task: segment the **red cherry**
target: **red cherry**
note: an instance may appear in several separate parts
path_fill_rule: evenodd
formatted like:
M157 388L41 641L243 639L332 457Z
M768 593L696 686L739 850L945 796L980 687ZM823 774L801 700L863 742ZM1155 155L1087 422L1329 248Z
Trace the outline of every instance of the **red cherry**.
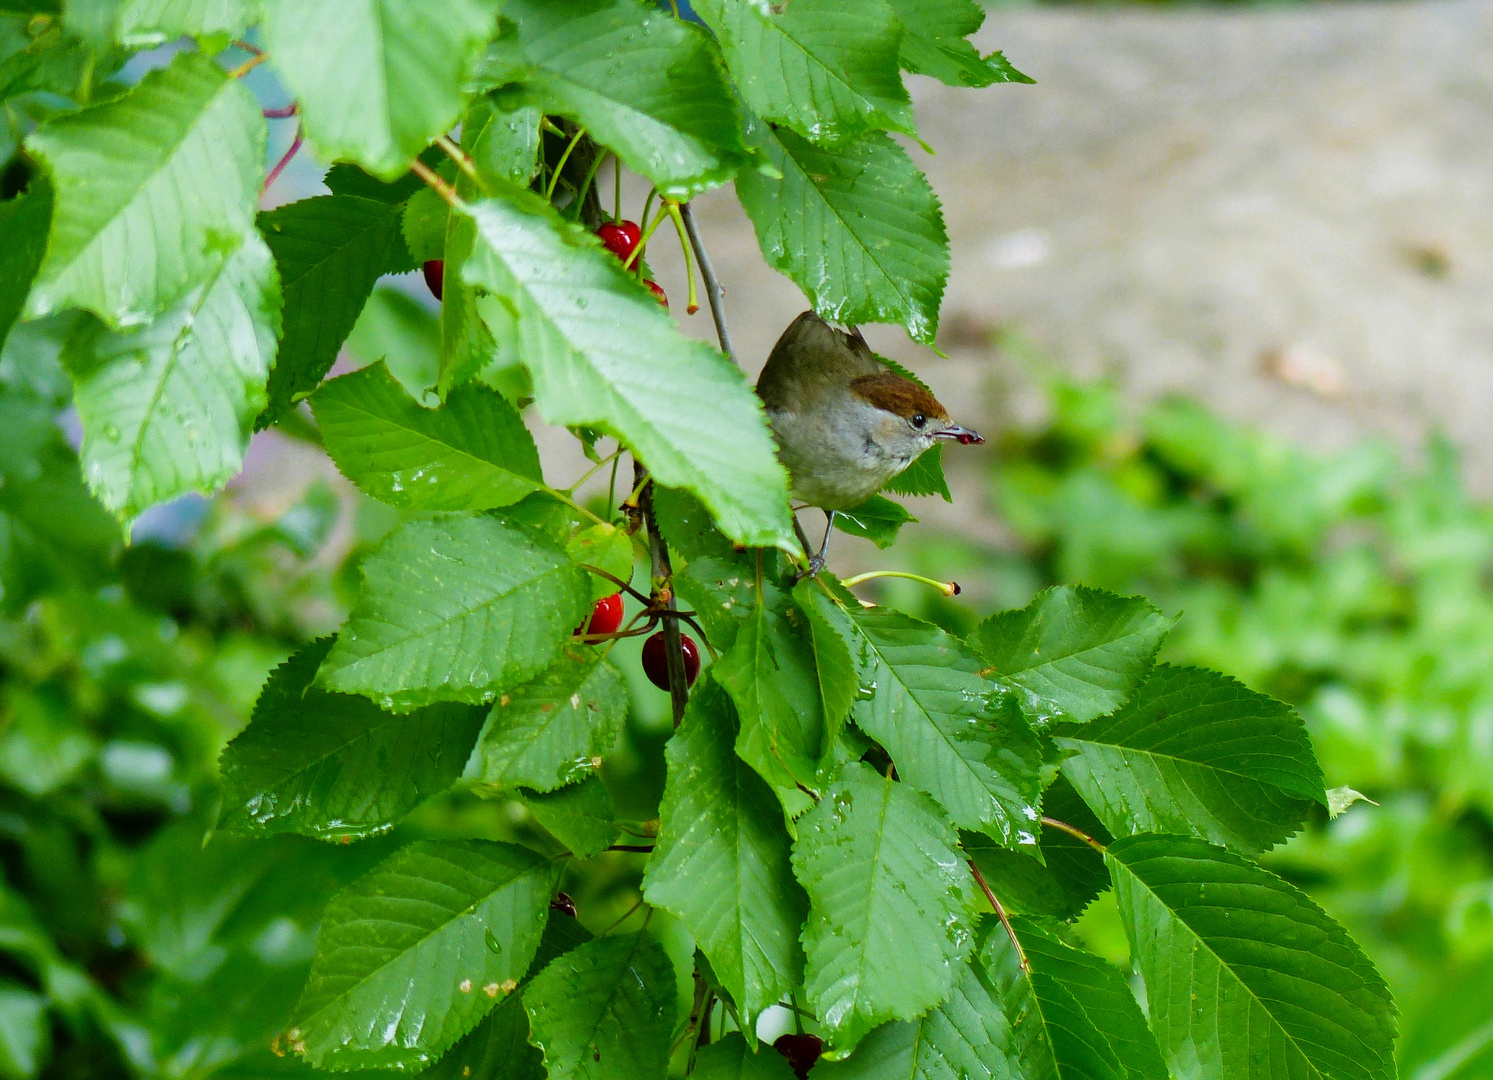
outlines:
M597 228L597 234L602 240L605 247L619 259L625 262L641 240L641 230L638 224L627 220L614 223L606 223Z
M596 601L589 622L576 630L576 634L584 633L590 635L615 633L621 624L623 617L623 601L619 592Z
M819 1058L822 1050L822 1041L818 1036L811 1034L784 1034L774 1041L774 1048L786 1059L799 1080L806 1080L810 1070Z
M443 298L443 285L444 263L442 259L425 261L422 268L424 277L428 287L434 296L439 300Z
M642 651L642 663L645 674L654 685L665 691L670 690L664 633L660 630L645 641ZM700 671L700 657L697 645L688 635L681 635L681 640L687 687L693 685Z
M663 288L654 280L648 279L643 282L654 294L662 305L667 309L669 308L669 302L666 294Z

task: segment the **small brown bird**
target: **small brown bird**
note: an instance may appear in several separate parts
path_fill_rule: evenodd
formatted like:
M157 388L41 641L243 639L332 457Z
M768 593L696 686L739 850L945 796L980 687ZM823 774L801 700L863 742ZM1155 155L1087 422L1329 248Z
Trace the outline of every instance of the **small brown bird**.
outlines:
M861 504L941 438L971 445L985 441L977 433L952 422L945 407L924 388L892 371L874 355L857 329L839 330L811 311L797 317L775 345L756 385L777 441L782 462L791 475L793 498L825 510L828 520L823 544L810 560L809 574L822 569L836 512ZM808 556L811 548L800 527L799 536Z

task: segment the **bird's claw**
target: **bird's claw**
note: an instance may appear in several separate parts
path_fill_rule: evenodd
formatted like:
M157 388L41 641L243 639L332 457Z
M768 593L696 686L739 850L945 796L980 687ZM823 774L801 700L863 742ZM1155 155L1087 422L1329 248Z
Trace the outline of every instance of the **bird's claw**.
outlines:
M825 568L826 562L824 555L815 555L810 558L806 568L797 572L794 578L794 585L806 578L814 578Z

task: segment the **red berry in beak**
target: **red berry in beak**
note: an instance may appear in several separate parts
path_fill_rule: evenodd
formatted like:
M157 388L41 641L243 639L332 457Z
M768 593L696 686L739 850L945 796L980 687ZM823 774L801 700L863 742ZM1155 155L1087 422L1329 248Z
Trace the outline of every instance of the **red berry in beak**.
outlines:
M641 240L641 228L634 222L625 220L614 223L606 223L597 228L597 234L601 239L605 247L619 259L625 262Z
M654 685L665 691L671 690L666 657L664 633L660 630L645 641L642 651L642 663L645 674ZM692 686L700 672L700 657L697 645L688 635L681 635L681 640L687 687Z
M444 264L443 260L429 260L424 263L422 269L424 277L428 287L434 296L439 300L443 298L443 284Z

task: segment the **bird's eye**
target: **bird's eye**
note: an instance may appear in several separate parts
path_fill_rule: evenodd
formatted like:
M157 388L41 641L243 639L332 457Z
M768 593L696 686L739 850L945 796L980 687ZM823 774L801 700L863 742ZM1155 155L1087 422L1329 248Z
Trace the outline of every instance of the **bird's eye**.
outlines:
M917 429L921 429L925 426L926 420L925 416L920 413L912 415L911 422L912 426Z

